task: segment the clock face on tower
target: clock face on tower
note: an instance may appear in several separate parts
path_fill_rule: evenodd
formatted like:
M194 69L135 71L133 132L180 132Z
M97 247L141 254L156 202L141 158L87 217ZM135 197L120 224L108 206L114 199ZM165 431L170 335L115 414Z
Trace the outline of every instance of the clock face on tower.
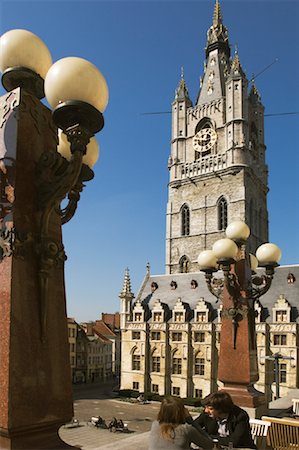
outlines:
M215 130L211 128L201 128L203 129L199 130L193 138L193 149L199 152L209 151L213 147L217 140L217 134Z

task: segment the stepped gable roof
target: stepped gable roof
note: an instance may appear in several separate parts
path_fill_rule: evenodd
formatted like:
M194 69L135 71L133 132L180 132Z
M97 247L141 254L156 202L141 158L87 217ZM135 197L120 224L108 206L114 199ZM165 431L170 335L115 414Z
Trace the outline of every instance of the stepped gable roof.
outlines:
M102 320L96 320L94 327L94 330L98 333L102 334L104 336L116 336L116 335L110 327L101 319Z
M140 301L151 310L158 299L161 303L165 303L171 311L179 298L183 302L189 304L191 309L195 309L200 299L203 298L205 302L209 303L214 311L218 309L221 302L217 302L217 298L210 293L206 284L205 277L203 272L194 272L190 273L185 273L165 275L151 275L142 290ZM290 305L292 310L291 319L299 323L299 265L279 266L275 271L271 288L265 295L260 298L260 302L265 311L265 321L270 323L273 322L272 314L272 310L278 298L283 295ZM196 288L191 287L192 279L198 283ZM295 277L294 283L290 282L290 273ZM263 269L258 269L257 275L261 275L264 273ZM175 290L170 286L173 281L177 284ZM154 291L152 288L152 283L156 283L158 287ZM221 279L221 272L219 271L216 277ZM215 321L217 314L211 315Z

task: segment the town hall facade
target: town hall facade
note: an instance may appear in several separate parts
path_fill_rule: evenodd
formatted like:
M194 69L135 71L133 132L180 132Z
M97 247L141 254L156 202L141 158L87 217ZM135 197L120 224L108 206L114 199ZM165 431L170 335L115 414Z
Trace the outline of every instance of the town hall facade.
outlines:
M168 161L169 174L168 197L166 217L166 275L152 276L148 267L141 287L135 299L131 289L129 271L125 273L124 285L120 294L121 358L121 375L120 388L164 395L178 395L182 397L203 397L222 386L217 378L218 356L221 334L221 305L207 288L203 273L199 271L197 259L200 252L211 247L215 241L225 236L226 225L235 220L242 220L249 225L251 232L248 242L250 252L255 253L257 247L268 240L268 213L267 208L268 170L265 158L266 147L264 141L264 108L255 84L247 79L242 67L238 53L231 55L227 29L223 23L219 0L214 7L213 22L207 33L205 69L197 99L192 104L183 75L179 83L172 106L172 132L171 149ZM279 379L282 396L291 388L298 387L299 374L297 369L298 349L298 335L299 265L278 267L270 291L255 304L258 359L260 379L255 387L266 394L268 400L272 399L276 375ZM279 360L279 373L274 374L272 361L266 357L278 353L288 358Z

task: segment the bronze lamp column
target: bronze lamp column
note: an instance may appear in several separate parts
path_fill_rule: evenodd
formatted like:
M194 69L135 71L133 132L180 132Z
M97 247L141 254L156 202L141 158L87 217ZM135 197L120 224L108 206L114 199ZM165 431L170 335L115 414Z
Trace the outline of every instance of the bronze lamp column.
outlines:
M213 250L206 250L198 256L199 269L205 272L206 281L210 292L222 301L220 347L218 370L218 379L224 384L223 389L230 393L236 403L241 406L252 408L257 408L265 402L263 393L256 390L253 385L259 379L258 370L256 343L254 300L265 294L271 286L274 270L281 255L279 248L274 244L268 243L257 248L256 257L248 253L246 247L246 241L250 233L249 227L243 221L234 221L226 229L226 238L216 241L213 246ZM265 267L265 274L261 276L255 276L255 270L258 264ZM223 278L217 278L213 275L219 269L223 271Z
M62 224L71 219L75 212L79 198L85 182L93 178L92 164L96 161L98 146L93 142L91 152L89 142L94 140L93 136L104 127L103 113L108 99L108 89L104 78L94 65L80 58L65 58L53 64L49 50L37 36L27 30L11 30L0 37L0 69L2 73L2 83L7 93L0 98L0 449L48 449L71 448L58 437L59 427L73 418L73 408L66 308L64 273L65 254L62 238ZM53 112L41 102L45 93ZM65 197L67 201L65 208L61 209L61 202Z

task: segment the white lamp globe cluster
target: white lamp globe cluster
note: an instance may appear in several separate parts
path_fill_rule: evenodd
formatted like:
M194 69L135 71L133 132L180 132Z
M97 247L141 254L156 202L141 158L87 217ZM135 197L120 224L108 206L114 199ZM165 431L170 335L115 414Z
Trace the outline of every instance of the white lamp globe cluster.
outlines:
M217 270L218 264L225 260L233 262L237 256L238 250L238 244L245 243L250 234L250 228L242 221L238 220L229 224L226 230L226 238L220 239L215 242L211 250L206 250L200 253L198 257L198 264L201 271L212 271ZM255 255L250 254L250 264L252 271L256 270L258 266L276 266L281 257L281 252L278 246L272 243L265 243L258 248Z
M85 59L76 57L68 57L59 60L52 65L52 58L49 50L43 41L37 36L31 32L23 29L15 29L7 32L2 35L0 39L0 70L2 73L10 69L23 67L22 68L29 69L39 75L44 81L44 88L46 97L50 106L54 109L59 105L67 101L79 101L84 102L92 106L99 111L103 113L107 105L109 96L107 83L104 77L97 67ZM82 161L91 167L95 163L98 158L99 152L98 145L93 137L87 148L87 152ZM68 143L60 132L61 138L59 144L59 150L63 156L70 160L70 154L66 148Z

